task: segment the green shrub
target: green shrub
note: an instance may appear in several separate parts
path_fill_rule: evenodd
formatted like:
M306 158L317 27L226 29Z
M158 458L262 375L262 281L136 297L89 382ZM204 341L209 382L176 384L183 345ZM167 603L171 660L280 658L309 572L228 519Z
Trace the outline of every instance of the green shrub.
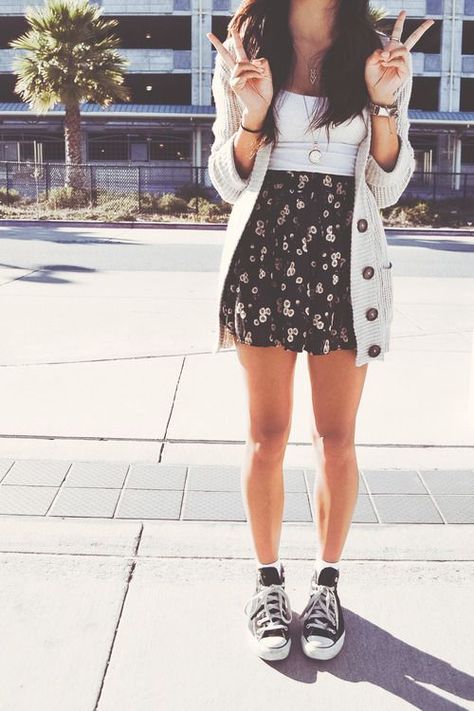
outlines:
M166 214L177 214L184 213L188 212L188 206L186 202L183 198L179 197L172 193L166 193L160 197L157 201L157 211Z
M83 189L70 187L63 187L50 190L47 198L48 206L54 210L72 208L78 208L90 206L90 195L88 191Z
M21 198L19 193L15 190L11 190L11 189L7 191L3 186L0 190L0 204L7 205L11 205L17 203Z
M221 200L219 204L218 202L221 212L221 214L228 214L232 211L233 205L223 200Z
M189 201L188 206L191 211L195 214L201 217L207 218L222 214L221 213L221 208L218 204L210 202L210 201L202 198L198 198L194 197Z
M193 198L198 197L203 198L208 200L210 196L209 192L209 188L207 188L201 184L189 183L184 184L177 189L176 194L179 197L181 197L188 202Z
M438 224L439 214L436 212L433 204L419 199L405 199L402 203L383 209L383 215L386 219L388 224L394 226L429 226Z
M140 204L141 210L148 212L154 212L158 211L158 207L159 199L161 198L161 194L143 193L140 199Z
M419 202L410 208L408 208L409 214L413 224L418 225L428 225L433 223L434 219L433 210L432 206L424 202Z
M117 209L111 210L108 206L104 208L99 206L88 211L84 211L81 216L83 219L107 222L131 222L136 221L137 216L136 212L125 207L122 209Z

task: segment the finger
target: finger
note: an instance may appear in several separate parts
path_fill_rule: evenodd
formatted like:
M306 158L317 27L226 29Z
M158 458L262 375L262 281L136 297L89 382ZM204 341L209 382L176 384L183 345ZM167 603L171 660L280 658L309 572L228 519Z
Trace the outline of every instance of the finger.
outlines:
M404 45L400 45L386 53L387 56L384 56L383 52L380 58L382 62L390 62L392 58L397 58L404 57L408 61L409 50Z
M405 58L394 58L389 61L383 61L382 59L382 66L383 66L389 69L392 68L399 67L397 68L405 67L407 66Z
M233 71L234 75L238 74L242 71L252 70L257 71L262 74L265 70L265 67L260 65L255 65L251 62L237 62L235 66Z
M383 58L384 53L387 57L388 57L390 53L386 50L381 49L377 49L367 58L366 63L369 65L377 65Z
M428 19L421 24L405 41L404 44L408 49L411 49L426 31L433 25L435 21L431 19Z
M404 24L406 17L406 10L401 10L395 22L391 35L393 38L401 40Z
M238 31L234 27L231 32L234 42L237 58L238 61L248 61L248 57L244 48L241 37Z
M246 85L249 80L256 79L256 80L261 79L261 76L256 74L253 75L249 73L241 76L231 77L229 80L229 84L232 89L243 89Z
M238 64L231 74L232 78L238 78L244 76L252 75L261 79L263 75L263 70L257 68L250 65L244 66L239 68L239 65Z
M235 64L235 60L231 53L227 49L222 43L213 33L209 32L206 35L222 58L225 64L232 70Z

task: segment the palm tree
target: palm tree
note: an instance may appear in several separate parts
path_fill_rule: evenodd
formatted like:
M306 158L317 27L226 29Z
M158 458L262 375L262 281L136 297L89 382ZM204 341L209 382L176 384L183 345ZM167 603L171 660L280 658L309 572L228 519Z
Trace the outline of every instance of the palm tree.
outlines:
M9 45L15 49L23 51L14 62L14 70L17 76L15 92L38 113L45 113L59 103L64 105L65 113L64 124L66 165L74 166L82 163L81 138L81 103L90 101L105 107L117 100L126 100L130 98L129 91L124 85L124 73L127 63L118 53L119 39L111 31L118 24L116 20L103 18L101 8L87 0L46 0L44 7L28 9L25 16L30 30ZM69 166L66 175L66 186L73 186L73 172Z
M369 16L376 27L383 23L384 19L388 13L387 9L382 6L373 6L369 3Z

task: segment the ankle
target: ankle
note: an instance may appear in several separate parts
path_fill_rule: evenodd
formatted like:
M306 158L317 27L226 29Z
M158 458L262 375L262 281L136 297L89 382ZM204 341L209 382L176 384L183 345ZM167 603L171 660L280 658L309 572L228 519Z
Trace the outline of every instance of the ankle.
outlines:
M320 556L315 559L315 568L319 573L323 568L328 567L332 567L340 572L340 563L341 563L340 559L336 561L329 561Z
M274 567L278 568L277 569L281 575L282 569L282 562L280 558L277 558L274 562L268 563L261 563L257 557L256 562L256 566L257 570L261 568Z

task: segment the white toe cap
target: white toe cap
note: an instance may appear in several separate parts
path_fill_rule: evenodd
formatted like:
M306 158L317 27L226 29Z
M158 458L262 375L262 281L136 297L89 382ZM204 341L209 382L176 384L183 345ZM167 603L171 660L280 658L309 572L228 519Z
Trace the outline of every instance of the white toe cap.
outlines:
M279 636L268 636L266 637L262 637L259 642L259 646L269 649L275 649L284 646L287 642L286 638Z
M307 639L309 646L316 648L326 648L330 647L334 644L332 640L326 637L314 635L310 635Z

